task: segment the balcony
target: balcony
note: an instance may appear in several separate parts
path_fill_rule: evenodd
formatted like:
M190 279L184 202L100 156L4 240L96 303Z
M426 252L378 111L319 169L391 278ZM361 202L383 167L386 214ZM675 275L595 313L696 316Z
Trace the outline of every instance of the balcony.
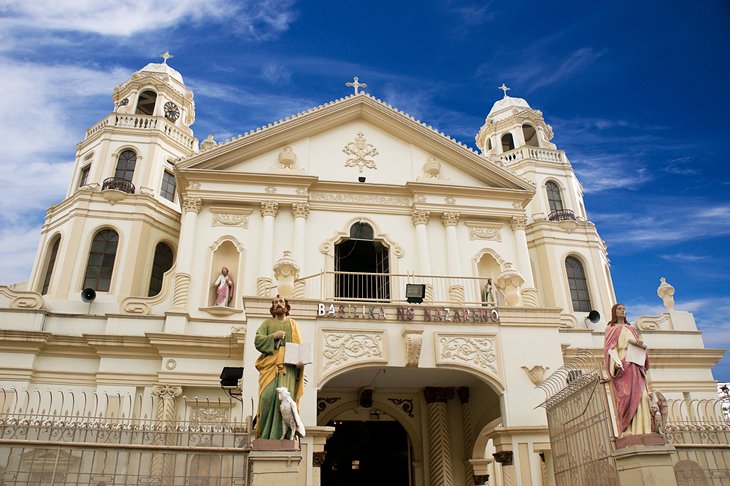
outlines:
M562 209L560 210L552 211L548 216L549 221L575 221L576 219L575 215L573 211L568 209Z
M122 178L111 177L104 180L102 187L102 191L111 190L116 190L121 191L127 194L135 194L135 186L131 182L127 180Z
M456 277L429 275L382 273L371 273L328 271L298 279L295 284L295 295L299 298L305 298L328 302L384 304L408 305L405 294L406 284L423 284L427 287L423 304L435 306L457 305L464 306L481 306L485 305L484 290L487 283L486 277ZM491 299L494 305L502 305L505 300L493 282Z
M107 127L115 127L152 132L160 132L189 150L194 150L196 139L192 136L192 132L189 128L176 126L164 117L160 116L143 115L139 114L135 115L127 115L112 113L94 126L86 131L86 140L99 133Z
M526 159L549 162L561 163L565 162L564 152L561 150L557 150L534 147L525 146L500 154L492 155L491 158L497 161L502 165L506 165Z

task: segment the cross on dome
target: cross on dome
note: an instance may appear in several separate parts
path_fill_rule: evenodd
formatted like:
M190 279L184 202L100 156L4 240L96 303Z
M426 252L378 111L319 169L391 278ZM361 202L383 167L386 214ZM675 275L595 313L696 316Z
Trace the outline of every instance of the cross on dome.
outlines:
M354 76L354 78L353 82L349 82L345 83L346 86L355 88L354 89L354 93L355 95L359 94L359 88L362 88L367 87L367 83L359 83L359 79L358 76Z
M512 89L508 87L503 83L502 84L498 89L502 90L504 92L504 96L506 99L507 95L507 91Z
M167 64L168 59L175 57L169 53L169 50L167 50L161 55L159 56L163 58L163 64Z

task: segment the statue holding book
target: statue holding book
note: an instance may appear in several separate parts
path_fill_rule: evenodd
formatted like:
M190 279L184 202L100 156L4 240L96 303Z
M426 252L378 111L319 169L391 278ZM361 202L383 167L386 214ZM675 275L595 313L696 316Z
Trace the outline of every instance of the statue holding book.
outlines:
M263 439L282 439L282 420L276 388L286 387L298 406L304 390L304 365L308 359L302 360L300 356L292 356L301 343L301 335L297 322L288 316L291 308L287 300L278 294L273 301L270 310L272 318L266 320L259 326L255 338L255 347L261 354L256 362L256 368L259 372L259 403L256 427L256 437Z
M615 304L611 311L612 317L605 330L604 349L604 358L611 382L611 389L615 400L617 417L621 436L648 434L652 432L652 420L646 374L649 364L646 350L646 346L640 338L635 327L626 320L626 307L622 304Z

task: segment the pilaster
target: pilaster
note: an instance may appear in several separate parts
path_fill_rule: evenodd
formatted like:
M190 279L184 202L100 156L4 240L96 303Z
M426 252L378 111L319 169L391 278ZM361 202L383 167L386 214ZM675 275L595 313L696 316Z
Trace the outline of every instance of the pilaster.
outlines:
M451 460L447 405L447 401L454 397L454 388L446 388L426 387L423 392L427 406L428 420L429 444L430 484L434 486L454 486L453 469Z

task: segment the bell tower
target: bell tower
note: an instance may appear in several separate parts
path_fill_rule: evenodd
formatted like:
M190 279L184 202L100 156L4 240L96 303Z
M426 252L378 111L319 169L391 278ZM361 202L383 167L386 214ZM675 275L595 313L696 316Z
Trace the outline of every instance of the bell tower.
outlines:
M173 57L165 51L162 63L149 63L112 92L113 108L108 115L86 130L84 139L77 144L75 166L65 199L48 209L28 289L44 294L46 308L55 309L59 306L74 306L82 289L93 288L97 295L95 304L116 312L120 300L129 296L148 296L159 292L163 273L172 267L178 242L180 213L174 169L177 160L197 152L199 144L190 127L196 118L193 92L185 86L182 75L167 63Z
M563 307L565 327L586 327L585 318L590 310L597 310L605 317L615 299L606 248L592 223L588 221L583 199L583 188L575 175L567 155L552 142L553 130L545 121L541 111L533 109L525 99L507 96L508 87L502 84L503 97L494 103L476 137L476 143L483 155L493 162L535 183L536 194L526 207L526 234L531 263L541 301L548 306ZM562 274L565 278L555 279L557 274ZM562 284L556 287L556 280Z

